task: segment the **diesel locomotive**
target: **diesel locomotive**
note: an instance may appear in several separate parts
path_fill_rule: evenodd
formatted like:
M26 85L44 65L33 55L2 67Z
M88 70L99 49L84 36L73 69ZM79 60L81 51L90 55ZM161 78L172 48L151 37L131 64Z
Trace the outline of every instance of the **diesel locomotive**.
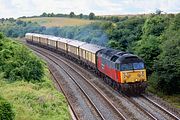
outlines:
M135 94L135 95L139 94L144 93L147 86L147 82L146 71L144 63L142 59L137 56L130 53L117 50L111 49L96 45L83 42L75 40L47 35L32 33L26 33L25 38L27 42L36 45L49 49L62 54L93 70L100 76L110 85L115 89L122 92L130 94Z

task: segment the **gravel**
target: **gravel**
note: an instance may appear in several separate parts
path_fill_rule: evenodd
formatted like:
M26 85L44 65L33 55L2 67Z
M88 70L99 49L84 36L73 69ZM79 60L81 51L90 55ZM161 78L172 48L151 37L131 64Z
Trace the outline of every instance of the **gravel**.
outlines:
M79 89L74 82L72 82L71 78L59 67L54 63L47 58L43 56L38 53L37 54L48 62L48 64L54 66L55 69L57 70L55 74L57 74L61 77L58 79L63 86L63 87L66 92L66 94L69 100L73 103L73 107L78 114L79 118L83 120L87 119L90 120L94 120L98 119L97 115L95 114L94 113L90 106L89 105L88 101L87 100L80 90Z

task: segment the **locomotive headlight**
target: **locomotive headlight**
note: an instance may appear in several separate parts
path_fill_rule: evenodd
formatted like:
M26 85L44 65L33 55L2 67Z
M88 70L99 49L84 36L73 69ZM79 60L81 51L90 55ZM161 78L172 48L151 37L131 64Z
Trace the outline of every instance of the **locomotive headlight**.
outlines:
M128 76L128 74L129 73L125 72L125 76Z
M144 77L144 71L142 71L138 73L138 77Z
M140 73L143 78L144 76L144 71L141 71Z
M125 80L126 77L126 73L123 73L123 77Z
M131 75L129 73L125 72L124 71L123 76L125 79L127 77L128 79Z

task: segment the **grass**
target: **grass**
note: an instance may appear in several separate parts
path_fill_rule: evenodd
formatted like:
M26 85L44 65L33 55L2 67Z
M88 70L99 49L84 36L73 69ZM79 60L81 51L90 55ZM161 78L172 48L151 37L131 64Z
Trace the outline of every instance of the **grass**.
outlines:
M46 64L39 58L38 58L22 44L4 36L1 32L0 34L0 97L4 98L7 102L11 104L13 111L15 114L15 120L57 120L61 119L62 120L69 120L70 116L67 103L63 94L57 91L53 85L53 83L50 79L51 77Z
M15 112L15 120L60 120L58 119L64 120L68 120L70 119L70 115L69 113L67 104L63 95L58 92L54 87L52 82L50 79L48 71L46 67L46 74L43 78L44 82L34 83L22 81L18 81L10 82L6 80L4 80L3 75L4 74L0 74L0 95L11 103L13 107L13 111Z
M92 20L88 20L82 19L71 18L55 17L42 17L38 18L21 18L20 20L24 21L28 22L26 21L36 22L42 26L51 27L57 27L72 26L77 26L90 24L91 23L96 21Z
M167 102L176 108L180 109L180 94L167 95L160 92L154 89L153 87L149 86L147 90L152 93L163 99L163 100Z

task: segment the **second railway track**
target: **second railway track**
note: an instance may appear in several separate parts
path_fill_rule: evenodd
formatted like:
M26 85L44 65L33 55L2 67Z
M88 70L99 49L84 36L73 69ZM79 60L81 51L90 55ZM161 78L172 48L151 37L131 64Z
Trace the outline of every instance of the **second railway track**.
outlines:
M68 65L68 63L64 61L59 59L52 55L46 52L41 51L41 50L31 46L32 49L37 52L47 57L57 65L63 69L68 75L76 84L83 92L94 108L99 115L100 118L104 120L104 119L108 119L110 120L115 119L119 119L126 120L126 119L122 113L109 101L103 93L97 89L97 87L92 84L83 76L73 68L72 67ZM71 75L69 71L70 71L70 69L75 72L76 72L76 77L77 75L78 77L76 80L75 76ZM68 69L64 67L63 67L62 63L69 68ZM84 80L78 81L80 78ZM59 62L62 62L60 66L60 64ZM82 83L84 84L81 84ZM83 86L85 87L82 87Z
M167 116L170 116L168 117L158 117L148 110L144 108L134 100L131 98L129 98L125 97L130 101L134 104L134 105L148 116L149 116L150 119L159 119L157 120L161 119L165 119L163 118L167 119L170 118L168 119L173 119L177 120L175 119L179 120L179 118L177 116L163 108L164 107L159 107L160 110L164 112ZM109 100L107 99L109 98L105 98L110 102L108 103L111 103L111 107L117 112L115 113L118 113L121 119L125 119L127 118L128 120L127 115L125 118L124 115L120 112L119 111ZM77 72L75 73L81 76L81 78L82 78L88 82L87 78L86 78L75 70L70 66L68 65L69 69L74 70L72 71ZM150 104L155 104L153 105L157 107L160 106L156 103L150 100L148 100L149 99L144 97L144 99L145 99L150 102L152 103ZM89 82L88 84L91 84L90 86L94 88L96 90L100 92L98 89L98 88ZM60 61L65 63L63 64L67 64L65 65L69 64L66 62L68 61L62 61L62 60ZM58 60L59 60L57 56L51 55L54 57ZM103 117L103 113L101 119L106 119L106 117ZM100 110L99 110L95 110L98 112L99 111L100 115L101 114ZM104 97L106 97L105 94Z

